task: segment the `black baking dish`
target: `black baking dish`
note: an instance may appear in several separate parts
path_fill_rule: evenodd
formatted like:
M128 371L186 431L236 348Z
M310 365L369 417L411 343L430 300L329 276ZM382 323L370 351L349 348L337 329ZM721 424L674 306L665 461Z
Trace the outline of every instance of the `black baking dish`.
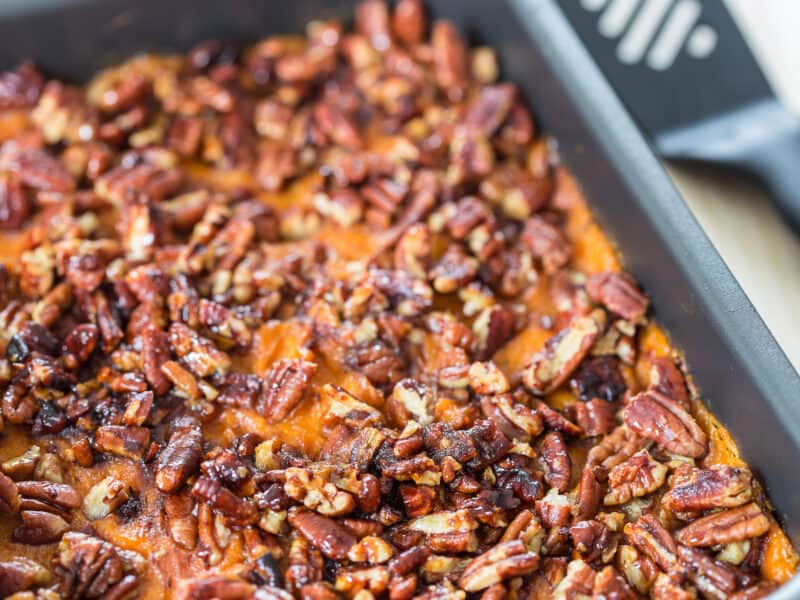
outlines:
M791 539L800 546L800 480L795 463L800 454L800 379L677 193L657 160L551 0L428 0L434 13L454 20L473 40L491 45L499 52L505 78L517 83L534 108L540 125L558 139L561 157L579 181L600 222L617 243L628 269L638 278L654 300L656 318L668 330L677 346L684 349L691 370L711 410L731 431L746 458L758 472ZM309 20L329 16L348 17L355 1L297 0L290 2L261 0L4 0L0 5L0 67L9 68L30 57L48 73L69 79L84 80L97 70L134 53L147 50L179 51L205 38L252 40L276 32L297 31ZM771 597L800 598L800 579L796 578Z

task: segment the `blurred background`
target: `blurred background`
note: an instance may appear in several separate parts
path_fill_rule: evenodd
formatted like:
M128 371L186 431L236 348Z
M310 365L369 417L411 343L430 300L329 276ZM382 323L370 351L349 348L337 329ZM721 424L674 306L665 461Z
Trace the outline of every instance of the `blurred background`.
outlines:
M796 368L800 372L800 238L786 226L768 200L760 186L741 176L713 169L666 165L691 208ZM725 0L767 77L784 103L796 113L800 113L800 0Z

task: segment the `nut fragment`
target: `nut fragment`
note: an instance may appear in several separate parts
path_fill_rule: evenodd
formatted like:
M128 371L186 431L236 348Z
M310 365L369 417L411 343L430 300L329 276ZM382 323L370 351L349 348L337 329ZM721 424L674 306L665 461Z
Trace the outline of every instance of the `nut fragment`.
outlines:
M589 315L580 317L547 342L544 349L533 357L532 361L525 369L523 373L523 381L530 390L539 395L543 395L553 390L565 381L586 355L606 324L605 314L601 311L595 311Z
M83 512L90 521L101 519L112 513L129 499L129 485L119 480L112 476L109 476L99 482L92 487L83 499Z

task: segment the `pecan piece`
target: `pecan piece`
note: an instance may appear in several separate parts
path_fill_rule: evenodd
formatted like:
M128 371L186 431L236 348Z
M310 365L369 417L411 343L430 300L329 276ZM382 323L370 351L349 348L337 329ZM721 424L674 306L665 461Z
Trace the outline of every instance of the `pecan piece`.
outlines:
M345 491L340 490L323 476L323 473L317 473L308 469L292 467L285 470L284 492L290 497L302 503L308 508L326 516L336 517L346 514L354 510L356 504L352 495Z
M58 580L57 590L65 600L78 600L84 598L123 598L133 593L138 586L138 579L123 559L117 548L111 544L98 538L82 533L68 532L63 537L58 547L58 553L55 559L55 574Z
M258 404L258 412L262 414L271 422L279 422L285 419L289 414L302 399L306 389L317 368L316 363L297 359L281 359L274 364L265 378Z
M673 360L663 357L653 359L649 375L650 388L674 400L687 409L690 407L689 396L684 376Z
M510 394L499 394L481 398L481 409L484 415L489 418L504 435L511 439L517 439L527 441L542 432L542 421L538 414L521 403L512 403Z
M478 394L484 395L491 394L502 394L509 391L510 385L507 377L492 361L486 362L476 362L470 365L468 374L470 387Z
M200 463L202 451L203 437L198 424L179 428L171 435L167 444L159 456L155 468L155 483L159 490L165 493L175 493L197 469Z
M18 557L6 562L0 562L0 594L5 598L11 597L17 593L35 587L44 586L50 583L52 579L52 575L48 570L32 560L24 557Z
M649 303L648 299L639 290L634 279L626 273L620 272L605 272L592 275L587 281L586 290L592 300L602 304L611 312L621 316L628 321L637 322L644 317Z
M141 460L149 446L150 440L150 430L144 427L108 425L99 427L95 433L94 445L97 451L116 455L135 460Z
M727 597L738 587L737 574L729 565L713 559L700 550L684 546L678 546L678 555L682 567L688 571L689 577L705 597L722 599Z
M39 190L57 192L69 192L75 189L75 182L72 176L61 161L53 157L43 150L18 148L14 146L10 147L5 146L0 154L0 170L12 171L26 185Z
M536 354L523 373L523 381L526 386L537 395L544 395L554 390L566 380L586 355L604 327L606 319L603 311L594 311L589 315L578 317L571 324L556 335L548 340L543 350Z
M579 521L569 528L569 533L574 545L576 551L581 554L584 560L591 562L602 556L604 552L609 549L611 541L608 528L603 524L595 520Z
M448 21L436 21L433 26L431 41L434 64L434 72L437 83L451 101L457 102L463 97L468 81L469 69L467 49L463 39L454 25Z
M91 521L102 519L112 513L129 499L129 492L130 486L126 483L112 476L109 476L100 481L91 488L84 498L83 503L83 511L87 518Z
M401 0L396 4L391 23L393 35L403 43L410 46L420 43L424 38L427 25L427 21L423 4L421 0Z
M166 375L162 372L162 366L170 359L169 338L167 334L152 327L147 327L141 335L141 354L142 368L149 384L157 395L163 395L169 390L170 382Z
M498 545L474 559L467 565L458 581L459 586L467 592L473 592L485 589L495 584L510 578L526 575L536 570L539 565L539 555L528 551L521 540L512 540Z
M757 537L767 532L770 527L769 520L756 503L750 503L743 506L711 514L694 521L676 533L676 538L680 543L695 547L703 547L721 545Z
M540 454L545 472L544 478L546 483L560 492L565 492L569 485L571 474L572 463L563 438L559 432L548 432L543 439L540 448Z
M44 77L32 63L25 61L15 69L0 73L0 110L27 108L35 106L40 96L45 83Z
M750 501L753 495L753 478L750 470L724 465L715 465L704 470L682 465L670 479L670 488L661 500L664 507L678 515L695 513L716 508L733 508Z
M28 194L18 177L9 173L2 173L0 176L0 229L4 229L13 230L21 227L31 214L32 208Z
M613 566L607 566L596 575L594 583L593 594L592 598L601 598L611 600L635 600L637 596Z
M677 565L677 546L671 535L653 515L643 515L636 521L625 525L624 532L633 544L637 548L651 559L663 570L671 573Z
M20 506L20 499L17 486L11 478L4 474L0 474L0 512L5 513L16 513ZM3 464L4 470L6 470L6 463Z
M311 544L317 548L327 557L334 560L341 560L346 558L349 551L356 544L357 540L348 530L332 519L309 511L301 510L292 510L289 515L289 523L301 533Z
M678 403L655 391L648 391L636 395L624 410L623 416L625 424L633 431L645 438L653 441L665 450L677 454L694 458L699 458L706 454L707 446L707 439L706 435L691 415L684 410Z
M516 90L514 86L506 83L482 87L477 96L468 107L464 118L467 126L476 128L489 137L494 134L507 117L516 97Z
M562 230L551 223L546 219L537 215L528 219L520 236L521 241L526 244L534 256L540 260L546 273L553 274L567 264L571 255L571 248Z
M235 524L243 525L255 522L258 517L257 511L252 504L223 486L219 481L202 476L197 479L192 489L192 493L197 499L207 503L215 510Z
M655 491L661 487L665 481L668 470L666 466L654 460L647 450L641 450L625 462L613 467L608 474L609 491L604 498L605 505L617 505L627 503L630 499L641 497Z

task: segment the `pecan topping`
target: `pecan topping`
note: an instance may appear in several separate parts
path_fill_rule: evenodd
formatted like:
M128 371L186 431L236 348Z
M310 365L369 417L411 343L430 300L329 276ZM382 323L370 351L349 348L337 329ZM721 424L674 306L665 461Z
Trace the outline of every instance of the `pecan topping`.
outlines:
M603 500L606 505L624 504L632 498L637 498L648 494L660 488L664 483L668 470L666 466L654 460L647 450L642 450L623 463L613 467L608 474L609 491Z
M262 385L262 391L258 406L259 412L263 414L272 422L278 422L284 419L301 400L307 386L317 367L315 363L296 359L282 359L272 366Z
M548 393L565 381L586 355L604 327L605 323L605 315L598 310L589 315L578 318L546 343L545 348L534 357L523 373L523 380L526 386L535 393L541 395Z
M651 515L644 515L634 522L625 525L625 533L634 545L657 564L660 568L667 572L673 571L677 563L677 546L671 535L656 518Z
M746 505L711 514L696 520L677 532L676 538L679 542L690 546L701 547L720 545L756 537L767 532L770 527L769 521L755 502Z
M350 550L356 543L356 539L348 530L332 519L309 511L298 510L290 512L289 521L306 539L326 556L334 560L340 560L345 558Z
M58 591L64 599L71 599L105 597L126 597L138 588L138 576L126 563L113 545L98 538L81 533L69 532L62 538L55 561L55 573L58 580Z
M625 424L632 430L643 437L651 440L667 451L681 455L696 458L702 457L706 452L707 437L691 415L686 412L679 404L657 392L643 392L634 397L623 413Z
M200 463L203 438L198 424L179 428L171 435L167 444L159 456L155 468L155 483L159 490L166 493L173 493L179 490L180 488L197 469Z
M539 565L539 556L527 551L523 543L519 539L499 544L492 549L477 557L467 565L459 580L459 586L468 592L472 592L484 589L509 578L526 574L536 570Z
M562 493L566 491L570 481L572 463L562 436L557 432L549 432L544 437L540 449L541 458L545 468L545 480L548 484Z
M593 275L586 282L586 289L591 299L602 304L611 312L617 314L630 321L636 322L641 320L647 311L648 299L638 289L633 279L627 273L606 272Z
M670 479L670 488L662 498L662 504L668 509L676 513L690 514L717 508L732 508L748 502L753 497L753 478L748 469L719 465L704 469L681 466Z

